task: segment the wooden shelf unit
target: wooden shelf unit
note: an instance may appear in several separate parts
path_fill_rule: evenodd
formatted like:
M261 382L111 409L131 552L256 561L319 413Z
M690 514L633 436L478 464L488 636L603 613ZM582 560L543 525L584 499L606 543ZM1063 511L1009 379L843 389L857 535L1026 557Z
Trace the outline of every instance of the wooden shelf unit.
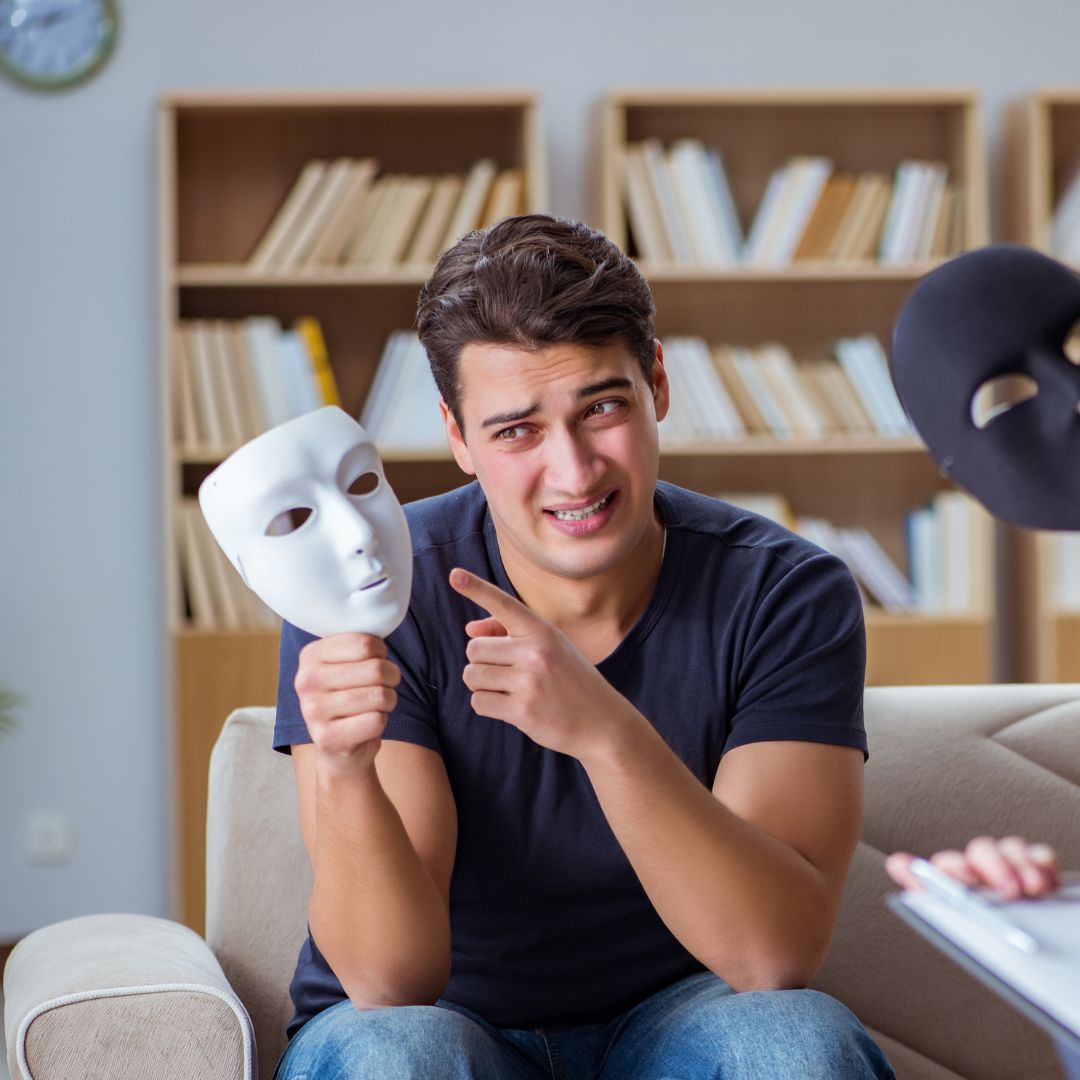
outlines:
M226 717L234 707L274 703L277 677L277 633L264 631L196 632L185 620L175 549L175 508L180 495L192 496L218 460L195 448L179 447L173 424L171 341L174 326L181 319L236 319L268 314L287 324L306 314L319 318L345 410L358 415L389 333L414 326L417 295L427 276L425 268L399 267L386 270L321 268L286 274L251 270L244 264L304 165L309 159L374 156L383 171L417 174L465 173L478 158L492 158L500 168L518 168L525 174L525 207L537 211L548 208L548 184L540 106L536 93L521 90L437 91L174 93L162 97L158 111L158 144L161 415L165 557L172 659L173 726L177 762L177 916L191 928L203 930L205 802L209 753ZM464 479L450 458L403 455L387 461L388 478L402 502L455 487Z
M598 223L622 247L631 243L622 192L622 161L626 144L655 136L665 145L688 136L720 149L743 228L749 226L772 172L794 154L827 155L837 170L894 172L902 158L941 160L964 190L965 238L971 248L987 242L986 162L977 93L965 90L682 90L623 89L609 95L602 104ZM702 270L642 262L656 298L658 335L699 335L709 342L751 346L779 340L800 360L828 355L835 339L871 331L887 348L897 313L916 281L935 264L896 266L865 262L801 264L774 270ZM867 526L901 568L906 569L905 515L948 486L920 441L836 438L818 443L765 440L664 453L663 477L705 492L779 491L799 514L821 515L840 525ZM993 611L960 616L899 616L868 608L868 684L981 683L993 678Z
M1030 246L1052 255L1050 228L1055 207L1080 164L1080 87L1043 88L1009 104L1006 111L1004 165L1006 240ZM1061 610L1054 595L1055 533L1005 527L1003 540L1008 571L1003 607L1003 631L1013 667L1008 676L1018 681L1068 682L1080 679L1080 614Z

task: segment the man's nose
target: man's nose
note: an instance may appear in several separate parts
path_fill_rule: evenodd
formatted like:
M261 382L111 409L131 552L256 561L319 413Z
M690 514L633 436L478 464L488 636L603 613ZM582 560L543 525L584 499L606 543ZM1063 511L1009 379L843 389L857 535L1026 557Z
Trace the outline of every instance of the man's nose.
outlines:
M591 494L597 480L602 476L604 469L603 461L586 439L570 431L555 432L549 440L548 482L551 487L570 496Z

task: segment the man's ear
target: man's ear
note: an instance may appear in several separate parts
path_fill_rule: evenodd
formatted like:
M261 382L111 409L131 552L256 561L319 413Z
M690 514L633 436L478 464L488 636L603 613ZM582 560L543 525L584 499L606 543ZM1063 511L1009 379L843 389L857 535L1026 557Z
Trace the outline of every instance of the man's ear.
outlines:
M476 476L476 471L471 462L471 456L463 435L455 418L445 401L440 400L439 405L445 426L448 443L457 464L467 475Z
M668 378L663 365L663 348L659 339L655 339L655 355L652 368L652 393L656 418L658 422L664 419L669 409L670 399Z

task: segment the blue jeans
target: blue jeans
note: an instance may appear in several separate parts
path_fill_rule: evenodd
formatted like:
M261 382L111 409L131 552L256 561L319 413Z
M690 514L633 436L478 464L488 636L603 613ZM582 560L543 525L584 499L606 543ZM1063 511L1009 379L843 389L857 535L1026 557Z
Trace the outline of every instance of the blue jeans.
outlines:
M523 1080L783 1080L895 1078L887 1059L851 1012L834 998L812 990L736 993L715 975L705 971L671 985L610 1022L563 1028L499 1029L464 1008L441 1000L433 1006L411 1006L358 1011L346 1000L311 1019L292 1039L279 1064L274 1080Z

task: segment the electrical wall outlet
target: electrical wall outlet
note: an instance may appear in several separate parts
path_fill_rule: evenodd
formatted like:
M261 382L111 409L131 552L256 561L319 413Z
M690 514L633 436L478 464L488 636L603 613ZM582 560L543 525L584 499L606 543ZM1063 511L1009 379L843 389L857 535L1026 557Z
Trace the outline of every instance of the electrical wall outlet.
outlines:
M26 850L29 861L33 863L66 863L71 857L72 849L71 826L67 815L63 811L51 810L29 813L26 820Z

